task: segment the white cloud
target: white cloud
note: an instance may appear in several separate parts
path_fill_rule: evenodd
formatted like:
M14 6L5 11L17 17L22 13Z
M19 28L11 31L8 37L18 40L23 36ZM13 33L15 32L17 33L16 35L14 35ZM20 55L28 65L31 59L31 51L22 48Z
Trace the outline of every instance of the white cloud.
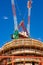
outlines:
M6 16L4 16L3 19L7 20L9 18Z
M41 41L41 38L39 38L37 39Z
M1 48L0 47L0 49L1 49Z

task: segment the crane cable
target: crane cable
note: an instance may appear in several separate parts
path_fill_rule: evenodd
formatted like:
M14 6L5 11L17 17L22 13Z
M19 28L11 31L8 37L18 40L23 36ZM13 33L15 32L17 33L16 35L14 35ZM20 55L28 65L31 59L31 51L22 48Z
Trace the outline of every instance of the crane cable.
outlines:
M16 0L16 4L20 17L22 15L20 11L20 8L19 8ZM25 19L26 15L26 11L25 9L25 13L23 17L21 18L24 19Z

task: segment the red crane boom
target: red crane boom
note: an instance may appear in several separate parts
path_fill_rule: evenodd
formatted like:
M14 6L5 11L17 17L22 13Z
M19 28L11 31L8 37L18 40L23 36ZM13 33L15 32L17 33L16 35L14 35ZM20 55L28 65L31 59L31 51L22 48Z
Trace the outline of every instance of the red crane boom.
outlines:
M23 31L27 33L28 36L28 32L24 25L24 21L22 20L19 25L18 28L22 27Z

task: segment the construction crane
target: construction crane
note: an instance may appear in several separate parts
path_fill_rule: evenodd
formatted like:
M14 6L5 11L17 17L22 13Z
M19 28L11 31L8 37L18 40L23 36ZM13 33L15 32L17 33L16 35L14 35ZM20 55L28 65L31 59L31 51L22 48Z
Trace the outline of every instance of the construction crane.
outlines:
M12 36L13 39L15 39L19 38L19 34L18 30L21 26L22 27L24 32L26 32L26 33L29 37L29 33L30 23L30 16L31 4L31 0L29 0L27 4L28 10L28 19L27 30L26 27L24 25L24 21L22 19L22 23L21 21L18 27L17 20L16 13L14 0L11 0L12 6L13 15L14 21L14 27L15 31L13 35Z
M18 27L18 28L22 27L23 31L27 33L25 34L29 35L27 36L30 37L30 20L31 8L32 1L30 0L27 2L28 14L28 19L27 30L26 27L24 25L24 20L21 21Z
M27 2L28 14L28 19L27 30L26 27L24 25L24 21L22 20L23 21L19 24L19 28L21 25L22 27L24 31L24 33L25 31L30 38L30 20L31 8L32 0L30 0Z
M28 34L28 32L25 26L24 25L24 20L22 20L19 25L18 28L18 30L21 26L24 32L26 32L27 36Z
M30 20L31 8L32 0L30 0L27 2L28 14L28 19L27 30L30 37Z
M14 34L10 35L12 36L10 37L15 39L18 38L18 26L17 21L16 12L14 0L11 0L12 8L13 13L14 25L14 30L15 30Z

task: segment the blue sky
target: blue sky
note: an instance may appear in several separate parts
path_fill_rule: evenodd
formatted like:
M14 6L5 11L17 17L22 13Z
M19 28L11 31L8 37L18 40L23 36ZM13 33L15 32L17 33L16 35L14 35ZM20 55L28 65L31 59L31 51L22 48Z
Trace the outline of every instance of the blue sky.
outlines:
M7 42L11 41L12 39L11 38L11 34L14 33L14 26L13 15L12 11L11 0L0 0L0 47L1 47ZM37 39L41 41L43 41L43 0L33 0L31 12L31 16L30 29L30 34L32 38ZM26 27L27 23L28 20L27 19L28 11L27 6L27 1L29 0L15 0L16 13L17 17L18 25L24 16L24 18L25 23L24 21Z

